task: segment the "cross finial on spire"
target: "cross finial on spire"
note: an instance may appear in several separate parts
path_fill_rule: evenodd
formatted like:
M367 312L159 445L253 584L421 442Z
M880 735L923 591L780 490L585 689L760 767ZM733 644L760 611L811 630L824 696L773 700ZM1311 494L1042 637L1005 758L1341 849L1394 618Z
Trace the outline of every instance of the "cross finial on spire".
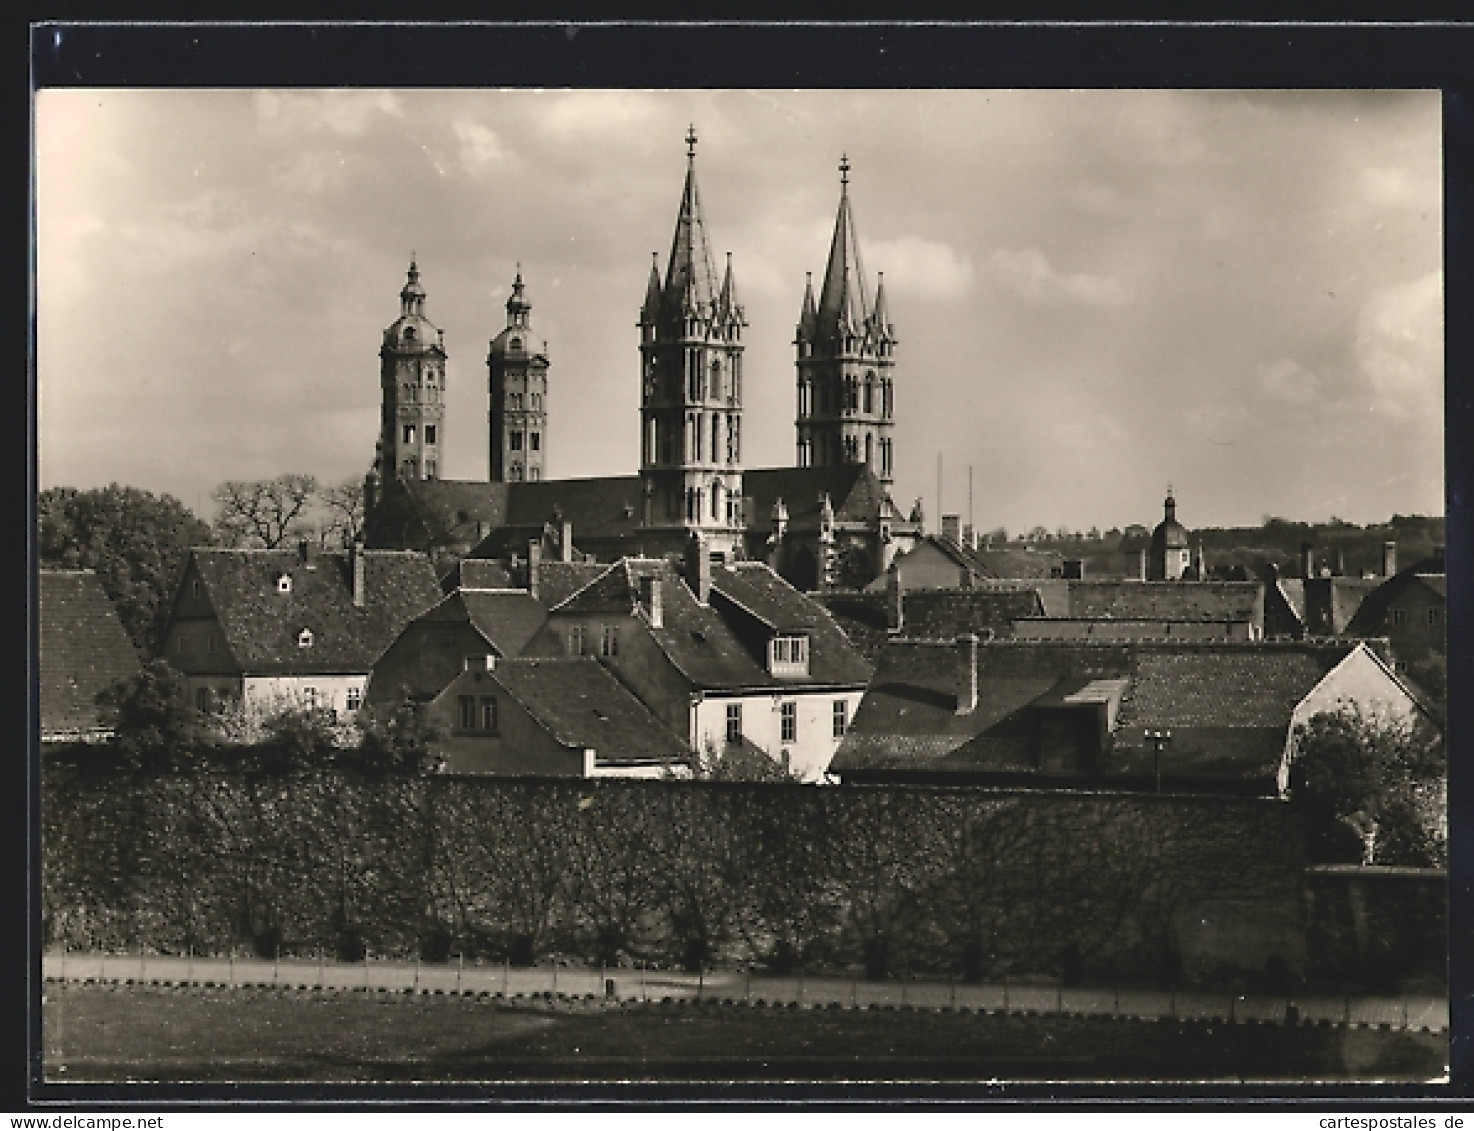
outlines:
M688 159L694 159L695 147L697 143L697 135L693 123L688 127L688 131L685 139L688 146Z
M842 186L846 186L848 182L848 173L851 167L846 154L842 154L841 160L839 166L839 170L841 173L841 180Z

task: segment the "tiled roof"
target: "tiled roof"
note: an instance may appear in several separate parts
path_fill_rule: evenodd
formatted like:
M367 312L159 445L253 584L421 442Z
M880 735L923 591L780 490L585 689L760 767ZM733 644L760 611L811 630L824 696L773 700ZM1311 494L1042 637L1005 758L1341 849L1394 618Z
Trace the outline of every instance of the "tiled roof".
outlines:
M136 676L140 670L139 656L93 571L87 570L41 570L39 578L39 692L40 724L43 737L84 736L102 729L95 697L118 681Z
M426 556L413 551L365 550L364 566L365 596L362 606L353 605L348 553L318 553L311 569L301 561L297 551L194 549L190 552L231 653L244 672L251 674L318 674L367 672L408 621L444 598ZM285 572L292 578L291 592L279 593L276 579ZM313 634L311 647L299 647L298 636L305 627Z
M1043 607L1037 588L1024 586L1005 588L929 590L907 591L902 594L903 619L902 630L906 636L925 639L951 639L968 632L995 637L1010 636L1014 620L1042 615Z
M578 749L594 748L601 763L645 762L666 759L685 762L691 756L686 744L655 717L617 678L592 657L568 657L499 661L490 675L563 745Z
M1306 609L1304 579L1298 578L1278 578L1276 583L1288 607L1298 619L1303 627L1306 617Z
M1340 635L1345 633L1365 600L1386 583L1383 578L1360 578L1333 576L1306 579L1302 581L1304 591L1305 609L1304 622L1309 633L1319 635Z
M1259 582L1088 580L1068 581L1070 608L1068 616L1076 618L1111 618L1132 620L1185 621L1196 620L1250 622L1262 621L1262 588Z
M598 577L609 568L607 564L550 562L545 560L540 563L537 576L538 600L548 609L560 603Z
M1162 755L1164 776L1224 780L1266 779L1278 768L1294 708L1355 645L1232 643L1199 644L994 641L978 645L978 706L971 714L956 715L956 694L964 673L964 648L951 643L896 640L881 655L873 681L831 765L831 771L978 772L1012 774L1035 772L1029 747L1028 710L1064 703L1066 695L1093 681L1121 696L1113 739L1099 767L1107 777L1151 774L1153 754L1143 735L1146 729L1170 729L1172 737Z
M517 583L504 563L492 559L466 558L456 564L441 580L442 590L447 593L460 589L508 589L517 587Z
M547 620L547 608L524 591L484 591L461 589L457 595L474 627L495 646L502 656L518 657Z
M973 562L985 577L1001 579L1046 579L1058 576L1063 564L1063 555L1054 550L1038 550L1015 548L980 548L974 551L960 546L961 553Z
M662 626L648 631L673 665L698 689L732 689L757 687L864 686L871 669L828 612L783 581L766 566L758 563L712 567L712 585L717 597L705 607L699 604L674 564L665 560L627 558L607 568L589 584L554 609L555 615L628 616L638 603L640 577L658 577L662 596ZM765 643L752 641L737 630L730 607L723 615L722 594L755 603L789 627L801 621L809 637L809 676L780 679L767 674Z
M885 648L888 635L888 619L886 595L882 593L866 592L859 593L830 591L808 594L810 598L826 607L847 637L872 665Z

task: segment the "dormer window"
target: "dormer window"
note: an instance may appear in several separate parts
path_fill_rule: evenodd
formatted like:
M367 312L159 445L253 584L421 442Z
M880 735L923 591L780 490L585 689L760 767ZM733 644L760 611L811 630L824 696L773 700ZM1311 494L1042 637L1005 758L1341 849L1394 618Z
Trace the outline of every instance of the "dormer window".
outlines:
M769 645L769 674L781 677L808 676L809 672L808 638L803 636L787 636L781 635L773 638Z
M298 647L304 649L309 648L313 645L314 639L312 631L308 628L304 627L298 632L296 640Z
M283 572L278 575L276 579L276 589L278 593L290 593L292 589L292 579L290 574Z

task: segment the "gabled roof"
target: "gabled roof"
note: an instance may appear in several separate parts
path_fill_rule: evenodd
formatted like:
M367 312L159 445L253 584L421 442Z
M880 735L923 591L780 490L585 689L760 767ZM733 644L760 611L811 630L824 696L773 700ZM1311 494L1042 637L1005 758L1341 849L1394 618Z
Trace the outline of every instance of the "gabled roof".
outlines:
M1087 704L1089 688L1110 689L1119 702L1112 738L1099 769L1107 778L1152 773L1154 754L1144 735L1146 729L1169 729L1172 736L1161 756L1164 777L1272 781L1286 746L1294 709L1357 646L1350 643L1123 643L995 641L978 645L978 706L972 713L956 715L957 691L965 674L965 648L943 642L893 641L881 656L873 682L831 765L832 772L865 771L1027 773L1034 769L1029 747L1029 711Z
M592 656L499 661L485 676L498 684L562 745L574 749L594 749L599 763L646 763L664 760L684 763L691 757L688 747ZM451 684L442 694L455 696L465 675Z
M1025 585L1000 588L985 588L903 591L902 596L902 632L909 637L923 639L952 639L961 634L970 632L989 637L1003 637L1012 634L1014 620L1043 616L1044 607L1038 589Z
M1384 579L1337 576L1302 579L1305 608L1303 624L1310 633L1318 635L1344 635L1364 601L1386 583Z
M547 609L524 590L492 591L462 589L456 594L471 624L505 657L518 657L547 620Z
M1386 579L1365 597L1347 623L1343 631L1350 636L1373 637L1386 635L1388 608L1413 588L1422 588L1446 603L1446 574L1418 572L1420 563Z
M96 735L103 731L96 700L98 695L118 681L136 676L141 669L138 655L94 572L87 570L42 570L39 576L39 721L43 738Z
M413 551L364 550L365 595L362 606L353 605L348 553L318 553L309 567L295 550L233 550L198 548L191 550L191 567L197 570L232 655L245 674L329 674L366 673L411 618L444 599L426 556ZM289 593L278 592L277 580L284 573L292 579ZM310 648L297 643L303 628L311 632Z
M606 564L577 562L564 563L544 560L539 565L537 573L538 599L541 604L550 609L559 604L598 577L610 567Z
M662 625L646 629L674 667L696 688L712 691L817 686L864 686L871 668L828 612L758 562L712 567L713 601L701 606L676 567L666 560L627 558L605 568L599 576L552 610L554 616L631 616L639 603L640 578L656 578L661 586ZM779 679L767 673L765 653L746 638L733 607L750 605L760 610L756 620L771 618L783 626L775 631L803 631L809 638L809 676Z
M1131 620L1256 622L1262 619L1262 586L1257 582L1098 580L1072 580L1067 583L1070 605L1068 616L1078 618L1110 618Z

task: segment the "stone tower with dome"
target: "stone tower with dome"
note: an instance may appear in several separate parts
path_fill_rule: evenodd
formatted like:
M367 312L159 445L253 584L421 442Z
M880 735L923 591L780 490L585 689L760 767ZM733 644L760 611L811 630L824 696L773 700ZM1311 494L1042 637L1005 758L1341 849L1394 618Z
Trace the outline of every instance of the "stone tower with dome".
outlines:
M1164 518L1152 532L1147 567L1147 579L1154 581L1170 581L1181 580L1191 572L1191 553L1187 531L1176 519L1176 501L1170 486L1164 502Z
M401 295L401 316L385 330L381 350L381 432L375 473L378 480L434 480L440 475L445 411L445 352L442 332L425 317L425 292L413 257Z
M534 332L530 323L531 305L526 296L519 263L511 294L506 303L507 325L490 343L488 358L490 412L490 479L494 482L540 481L546 477L547 423L547 373L549 365L546 341Z

